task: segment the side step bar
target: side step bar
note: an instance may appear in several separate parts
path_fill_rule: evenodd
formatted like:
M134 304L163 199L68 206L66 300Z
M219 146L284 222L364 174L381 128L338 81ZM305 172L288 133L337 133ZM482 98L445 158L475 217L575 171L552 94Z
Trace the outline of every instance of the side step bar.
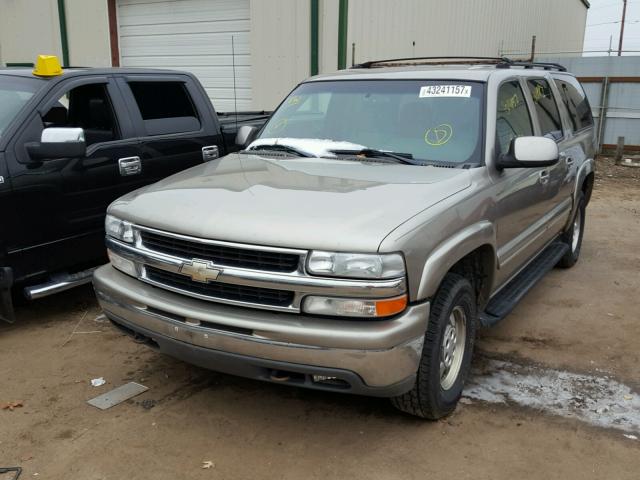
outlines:
M64 291L91 282L93 273L97 266L83 271L71 274L64 274L53 276L50 281L42 284L24 288L24 294L27 299L34 300Z
M542 252L523 270L504 287L500 290L498 294L491 299L484 312L480 314L479 318L481 325L486 327L495 325L509 314L522 299L536 284L547 273L554 267L569 249L569 245L559 242L555 242L550 245Z

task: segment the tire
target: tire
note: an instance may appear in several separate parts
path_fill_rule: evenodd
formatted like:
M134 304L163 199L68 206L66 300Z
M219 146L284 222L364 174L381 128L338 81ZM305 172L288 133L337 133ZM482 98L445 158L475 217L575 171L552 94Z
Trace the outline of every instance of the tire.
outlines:
M431 311L415 385L409 392L391 399L392 404L401 411L425 419L436 420L453 412L460 398L470 367L477 326L477 312L475 292L470 282L462 276L454 273L447 273L431 305ZM446 336L451 335L451 327L447 328L453 318L458 325L458 335L464 335L464 339L456 343L458 349L464 344L462 355L450 355L445 358L454 358L452 366L441 375L441 361L444 357L443 346ZM464 315L464 331L460 331L459 322L461 311ZM460 365L454 369L453 364Z
M569 249L565 255L560 260L557 265L558 267L565 268L571 268L576 264L579 258L584 232L586 204L584 195L580 193L577 200L577 208L569 228L562 236L562 242L568 245Z

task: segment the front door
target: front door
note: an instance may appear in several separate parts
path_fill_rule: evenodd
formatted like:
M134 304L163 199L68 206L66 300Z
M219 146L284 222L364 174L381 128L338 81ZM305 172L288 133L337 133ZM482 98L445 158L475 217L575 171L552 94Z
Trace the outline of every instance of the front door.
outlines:
M545 168L514 168L505 169L497 174L495 187L498 260L499 268L496 281L498 286L510 278L536 250L535 233L545 214L544 193L547 181ZM528 101L521 82L515 78L501 84L498 92L496 122L496 155L504 154L508 151L511 143L516 137L536 135Z
M18 282L34 277L42 277L59 270L78 270L95 264L104 258L103 225L106 208L110 202L135 187L133 182L120 175L119 159L140 156L139 142L132 134L131 123L118 91L109 77L76 77L57 86L41 103L12 143L13 161L9 163L12 180L14 205L19 207L21 220L8 241L8 250L13 259L10 264L18 265L14 274ZM29 157L25 144L39 141L43 129L50 127L79 127L84 130L87 149L84 158L54 158L39 162Z

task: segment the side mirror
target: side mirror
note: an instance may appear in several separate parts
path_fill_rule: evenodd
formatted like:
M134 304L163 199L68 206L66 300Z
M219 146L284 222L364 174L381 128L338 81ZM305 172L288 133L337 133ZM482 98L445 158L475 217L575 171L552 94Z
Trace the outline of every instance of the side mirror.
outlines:
M247 147L255 138L258 132L257 128L253 126L244 125L239 128L236 135L235 141L236 145L237 145L243 148Z
M47 128L42 131L41 141L26 144L26 148L31 158L40 161L50 159L77 157L83 157L86 153L86 148L84 132L83 128Z
M549 138L541 137L529 136L527 137L517 137L512 140L508 152L499 156L496 165L498 169L511 168L534 168L554 165L558 162L559 156L559 152L558 147L555 141Z

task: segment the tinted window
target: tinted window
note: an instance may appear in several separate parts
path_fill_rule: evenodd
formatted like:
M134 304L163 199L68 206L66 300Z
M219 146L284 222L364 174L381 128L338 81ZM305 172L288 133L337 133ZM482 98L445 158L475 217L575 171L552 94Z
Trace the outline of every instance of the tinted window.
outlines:
M555 82L561 94L562 100L567 108L572 125L573 131L578 131L593 125L593 121L591 109L583 90L575 87L571 83L556 79Z
M118 130L110 99L105 84L87 84L72 89L59 98L57 103L53 106L49 110L42 118L45 128L54 127L79 127L84 129L86 145L115 140L119 138Z
M484 85L476 82L409 80L360 81L362 80L311 82L300 85L282 104L272 116L261 134L261 139L281 138L346 142L353 145L335 146L338 150L366 148L411 154L416 160L461 163L480 163Z
M549 85L547 81L542 79L530 79L527 82L533 100L540 125L542 135L551 137L557 140L563 138L562 124L558 108Z
M506 153L509 149L510 144L513 139L522 136L533 136L533 131L532 124L530 115L523 92L518 81L511 81L501 85L498 94L498 99L496 125L498 147L500 155Z
M2 132L6 129L18 113L34 94L45 82L29 78L7 76L0 78L0 137L2 136Z
M195 108L184 83L180 82L130 82L129 84L139 109L148 134L152 135L193 131L199 129L200 125Z

